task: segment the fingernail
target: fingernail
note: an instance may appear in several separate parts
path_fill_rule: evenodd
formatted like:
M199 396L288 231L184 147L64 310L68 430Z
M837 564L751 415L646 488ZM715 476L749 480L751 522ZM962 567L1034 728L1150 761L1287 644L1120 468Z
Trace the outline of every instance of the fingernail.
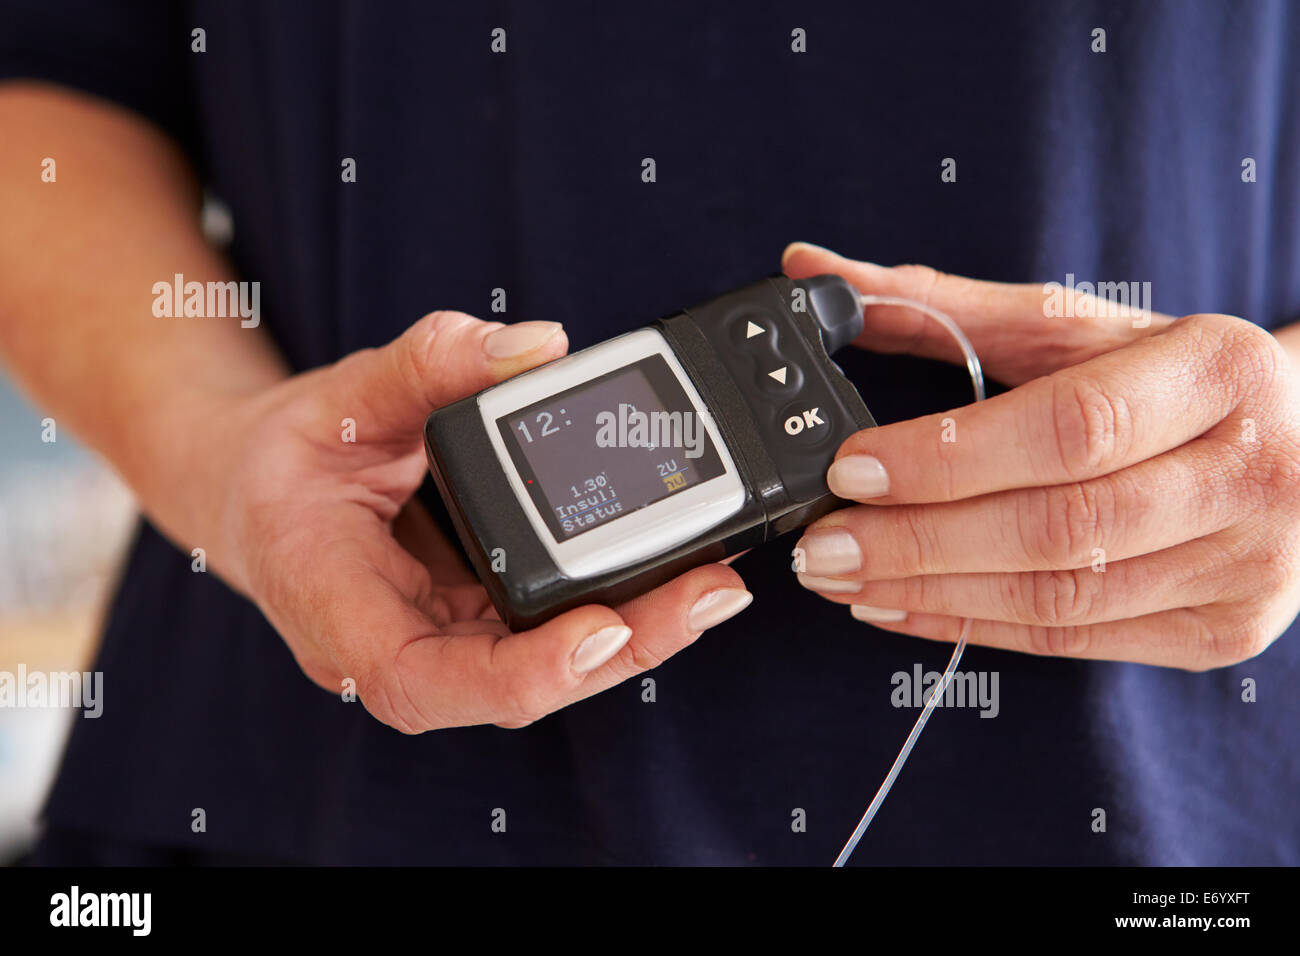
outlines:
M709 592L698 599L688 613L687 627L690 632L695 633L701 632L717 625L737 614L751 603L754 595L746 590L737 588L720 588Z
M599 667L608 661L625 646L632 634L632 629L624 625L615 625L598 630L587 637L573 653L572 668L577 674L585 674Z
M851 616L860 621L871 623L894 623L904 621L907 617L907 612L902 610L879 608L863 605L851 605Z
M491 333L484 339L483 346L485 353L492 359L506 359L524 355L539 348L555 335L562 327L560 323L548 321L525 321L506 326Z
M852 593L861 590L861 584L853 581L847 581L831 578L814 576L800 573L796 576L801 585L811 590L827 593Z
M882 463L875 458L867 455L849 455L835 461L827 472L827 482L832 492L842 498L858 500L874 498L888 494L890 487L889 477Z
M827 253L838 256L838 254L826 248L815 244L802 241L797 241L788 245L783 252L782 257L782 264L783 266L791 255L798 251L806 251Z
M844 528L832 528L810 532L802 537L795 547L803 552L802 571L815 575L839 575L860 570L862 563L862 552L854 536Z

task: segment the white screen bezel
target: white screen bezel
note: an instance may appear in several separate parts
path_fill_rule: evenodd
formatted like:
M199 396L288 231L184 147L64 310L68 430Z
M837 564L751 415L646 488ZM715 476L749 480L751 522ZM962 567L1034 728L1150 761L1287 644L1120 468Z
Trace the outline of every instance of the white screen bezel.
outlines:
M744 485L713 418L666 340L657 330L646 328L625 334L526 373L482 392L477 401L483 424L522 511L559 569L569 578L585 578L626 566L662 553L712 527L741 510L746 496ZM498 428L497 419L653 355L663 356L701 420L724 468L723 474L562 541L555 538L522 481Z

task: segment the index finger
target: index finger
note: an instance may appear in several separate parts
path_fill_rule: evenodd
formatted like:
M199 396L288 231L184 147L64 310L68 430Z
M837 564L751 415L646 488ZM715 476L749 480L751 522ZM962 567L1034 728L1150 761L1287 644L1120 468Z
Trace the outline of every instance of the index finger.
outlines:
M859 432L843 442L826 477L831 490L842 498L881 504L945 502L1017 488L1051 486L1103 476L1184 444L1223 420L1241 400L1244 385L1222 367L1231 360L1233 325L1216 319L1203 322L1179 321L1167 331L970 406Z

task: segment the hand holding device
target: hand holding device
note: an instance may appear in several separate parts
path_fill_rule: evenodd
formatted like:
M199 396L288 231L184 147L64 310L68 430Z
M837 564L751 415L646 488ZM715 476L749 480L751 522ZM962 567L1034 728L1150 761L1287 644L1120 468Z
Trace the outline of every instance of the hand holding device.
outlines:
M882 628L951 642L969 617L972 643L1042 654L1135 662L1197 670L1239 662L1265 650L1295 616L1300 598L1300 378L1273 336L1252 323L1226 315L1169 316L1123 308L1084 294L1070 295L1066 316L1046 307L1056 290L1041 284L1011 285L946 276L920 266L883 268L799 244L788 249L784 265L792 275L840 273L865 292L922 299L951 313L973 341L990 373L1015 388L986 402L858 433L840 448L830 484L862 504L837 512L807 529L804 585ZM872 306L862 341L881 351L902 349L952 359L956 350L925 318L909 309ZM869 488L850 480L865 458L888 480Z
M566 337L555 322L487 323L453 311L426 316L388 346L356 352L333 365L295 375L246 397L226 398L205 415L204 453L190 478L204 507L184 523L184 547L205 547L211 568L254 601L285 640L306 675L332 694L355 694L374 717L406 733L482 723L519 727L653 666L690 644L700 632L744 608L750 597L736 572L719 564L707 564L617 608L590 604L514 635L494 614L486 595L413 494L426 476L420 429L429 410L564 354Z

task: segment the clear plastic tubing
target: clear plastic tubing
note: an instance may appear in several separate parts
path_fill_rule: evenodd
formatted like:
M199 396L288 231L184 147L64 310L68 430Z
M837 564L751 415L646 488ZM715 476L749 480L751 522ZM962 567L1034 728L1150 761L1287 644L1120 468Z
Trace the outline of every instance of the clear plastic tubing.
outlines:
M931 693L889 771L853 832L833 864L841 868L848 860L890 791L934 709L950 683L962 657L971 628L970 618L963 622L958 639L941 680ZM962 351L974 390L976 402L984 400L985 392L982 368L972 344L953 319L942 311L906 298L863 294L860 298L861 306L885 305L905 307L919 311L935 320L951 334Z

